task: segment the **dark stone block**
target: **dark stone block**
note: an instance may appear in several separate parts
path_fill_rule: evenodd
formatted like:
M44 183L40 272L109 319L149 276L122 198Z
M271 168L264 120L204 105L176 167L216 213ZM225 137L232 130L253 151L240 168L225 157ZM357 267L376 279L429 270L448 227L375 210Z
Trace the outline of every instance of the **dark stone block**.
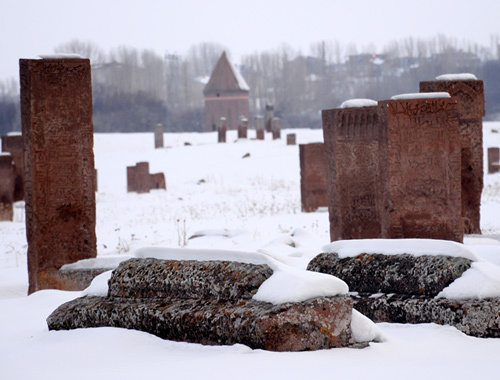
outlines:
M314 212L320 207L328 207L326 184L326 178L324 143L312 143L310 144L299 144L301 184L301 204L303 212Z
M13 208L15 184L15 172L13 162L13 157L9 154L0 154L0 221L13 221Z
M12 155L13 159L15 178L13 199L15 203L16 202L24 199L24 162L23 139L22 135L7 135L1 137L2 145L2 152L8 152Z

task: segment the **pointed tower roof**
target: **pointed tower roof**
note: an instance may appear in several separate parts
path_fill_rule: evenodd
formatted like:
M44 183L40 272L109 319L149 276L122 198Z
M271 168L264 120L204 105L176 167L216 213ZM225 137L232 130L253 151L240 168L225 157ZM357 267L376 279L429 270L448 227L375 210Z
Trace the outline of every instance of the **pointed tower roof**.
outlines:
M249 93L249 86L236 68L232 65L228 59L225 50L219 59L203 92L205 96L213 94L218 94L240 92Z

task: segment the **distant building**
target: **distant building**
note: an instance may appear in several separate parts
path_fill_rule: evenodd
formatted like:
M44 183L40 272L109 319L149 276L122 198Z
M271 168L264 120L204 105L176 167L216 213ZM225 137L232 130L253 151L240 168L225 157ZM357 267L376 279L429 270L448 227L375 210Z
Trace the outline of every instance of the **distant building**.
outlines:
M205 99L205 131L216 131L217 124L221 117L225 117L227 121L227 129L237 129L240 115L249 118L249 88L246 82L239 72L229 61L224 51L221 57L220 57L203 92Z

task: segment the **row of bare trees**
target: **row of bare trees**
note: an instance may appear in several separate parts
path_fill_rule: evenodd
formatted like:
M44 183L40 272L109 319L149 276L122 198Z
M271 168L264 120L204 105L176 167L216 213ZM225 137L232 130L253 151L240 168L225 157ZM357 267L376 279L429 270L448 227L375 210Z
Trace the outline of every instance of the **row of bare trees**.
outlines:
M500 61L498 54L499 38L493 37L490 48L440 35L430 39L408 38L388 44L378 53L372 45L359 50L354 44L343 45L336 41L313 43L307 56L287 45L283 45L277 49L243 56L239 68L250 87L250 115L263 114L266 104L273 104L276 116L281 117L283 128L304 127L321 127L320 109L337 107L345 99L358 98L385 99L397 93L418 91L418 83L422 80L431 80L438 75L446 73L470 72L485 80L487 103L487 117L493 118L500 114ZM74 40L55 47L55 52L77 53L90 59L92 64L94 107L94 127L97 132L117 132L150 131L156 123L163 123L169 131L203 131L204 100L202 91L218 59L224 50L230 55L230 51L216 43L202 43L191 47L185 56L167 53L163 57L150 50L140 50L125 46L106 52L94 43ZM13 80L0 82L0 133L20 129L17 83Z

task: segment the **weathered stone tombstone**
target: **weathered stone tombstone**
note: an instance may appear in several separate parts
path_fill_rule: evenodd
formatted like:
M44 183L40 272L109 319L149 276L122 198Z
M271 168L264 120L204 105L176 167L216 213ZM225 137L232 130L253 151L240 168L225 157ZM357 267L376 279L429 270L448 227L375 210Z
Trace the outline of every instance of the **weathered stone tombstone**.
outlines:
M255 116L255 120L256 138L258 140L264 140L265 136L265 131L264 118L261 116Z
M272 132L273 140L280 139L281 139L281 122L279 118L275 117L272 120L271 128Z
M10 133L7 135L1 137L2 143L2 152L9 152L13 157L15 177L14 194L13 196L14 202L19 201L24 199L24 164L23 143L23 139L22 134L18 133Z
M162 148L164 147L164 128L163 124L156 124L154 128L154 133L155 149Z
M226 119L225 117L221 117L218 124L217 128L218 134L218 143L224 143L226 142L226 138L227 126Z
M94 169L91 77L90 61L86 59L50 58L40 60L20 59L21 106L22 130L24 150L26 219L28 250L29 293L48 288L64 288L64 283L58 275L58 269L65 264L96 257Z
M312 143L308 144L299 144L301 184L301 208L303 212L314 212L320 207L328 207L328 202L326 184L325 152L323 143Z
M462 214L464 221L464 234L480 234L480 213L481 195L483 187L483 153L482 118L485 113L484 83L471 74L456 74L454 75L445 75L437 77L435 81L428 81L420 82L420 92L447 92L458 100L458 108L459 128L461 140L461 163Z
M242 117L239 119L238 132L238 139L240 139L247 138L248 126L248 120L246 117Z
M274 105L266 105L265 110L265 128L266 132L272 132L272 121L274 117Z
M294 133L289 133L291 134L287 134L287 145L296 145L296 134Z
M133 166L127 166L127 192L149 193L151 189L166 189L166 183L164 173L149 174L149 162L140 162Z
M3 152L5 153L0 153L0 221L12 221L14 213L13 212L14 192L15 184L15 172L13 162L13 158L11 154Z
M371 106L323 110L323 125L325 144L330 222L330 236L332 240L366 238L429 238L463 242L463 224L461 214L461 198L460 173L461 159L457 101L444 93L402 95Z
M491 174L496 173L500 171L500 148L496 147L492 147L488 148L488 173Z

